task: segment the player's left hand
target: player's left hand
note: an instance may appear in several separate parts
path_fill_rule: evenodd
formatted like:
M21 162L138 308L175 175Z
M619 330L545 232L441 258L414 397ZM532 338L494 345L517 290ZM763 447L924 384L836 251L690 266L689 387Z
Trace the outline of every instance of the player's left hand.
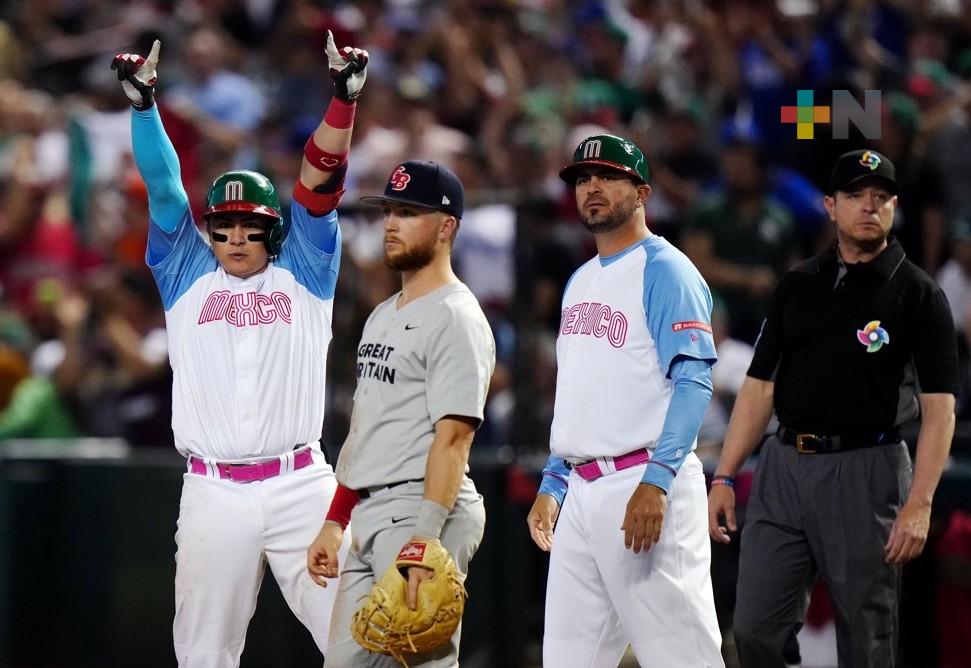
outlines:
M347 46L340 50L337 49L332 33L328 30L326 49L330 74L334 82L334 93L337 97L345 102L353 102L360 94L365 82L367 74L368 52L362 49Z
M421 582L431 579L434 575L434 570L419 566L412 566L407 569L408 581L406 595L406 602L408 609L414 611L417 609L418 594L418 587Z
M639 483L627 504L624 521L621 528L625 534L625 547L632 550L636 554L642 550L647 551L660 540L662 525L667 503L666 492L657 486L645 483Z
M893 524L885 550L885 561L890 564L901 565L917 557L922 551L926 542L929 528L931 509L929 504L924 505L914 501L908 501L904 505Z

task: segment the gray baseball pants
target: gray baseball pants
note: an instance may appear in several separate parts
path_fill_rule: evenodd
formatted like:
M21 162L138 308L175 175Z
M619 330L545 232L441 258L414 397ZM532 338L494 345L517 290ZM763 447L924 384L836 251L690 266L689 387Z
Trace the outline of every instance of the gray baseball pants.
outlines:
M884 551L894 519L907 496L912 479L912 463L904 442L829 454L803 454L771 437L761 451L742 536L734 630L742 668L784 668L783 646L803 622L809 600L809 591L817 577L822 577L831 595L836 627L840 668L892 668L897 662L900 567L885 564Z
M424 483L418 480L376 492L356 505L351 516L352 543L346 562L342 565L337 596L331 619L330 640L325 657L325 668L391 668L400 665L388 656L370 653L357 644L351 635L351 619L370 591L375 581L380 578L395 559L401 547L413 537L416 517L424 494ZM444 526L441 541L462 573L468 573L468 564L482 540L485 524L484 502L471 479L465 477L456 503ZM461 623L450 641L433 653L409 657L408 664L411 668L450 668L458 666Z

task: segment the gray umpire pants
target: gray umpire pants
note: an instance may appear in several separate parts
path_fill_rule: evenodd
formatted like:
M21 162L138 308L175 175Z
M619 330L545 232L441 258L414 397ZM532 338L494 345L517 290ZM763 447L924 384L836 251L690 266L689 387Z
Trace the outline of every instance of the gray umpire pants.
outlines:
M742 668L784 668L783 646L804 620L811 588L817 577L822 577L831 594L837 635L840 668L892 668L897 661L900 567L885 564L884 550L894 520L907 496L912 479L912 466L906 444L899 443L830 454L803 454L771 437L761 451L742 535L734 631Z
M418 480L374 493L356 505L351 516L352 543L346 562L342 564L336 600L332 614L328 648L325 654L325 668L390 668L400 665L391 657L370 653L355 642L351 634L351 621L355 612L396 557L401 547L413 537L416 517L424 494L424 483ZM440 540L463 574L468 573L468 564L482 540L485 524L485 511L483 499L467 476L462 483L457 500L443 528ZM431 653L407 657L410 668L457 668L461 623L449 642Z

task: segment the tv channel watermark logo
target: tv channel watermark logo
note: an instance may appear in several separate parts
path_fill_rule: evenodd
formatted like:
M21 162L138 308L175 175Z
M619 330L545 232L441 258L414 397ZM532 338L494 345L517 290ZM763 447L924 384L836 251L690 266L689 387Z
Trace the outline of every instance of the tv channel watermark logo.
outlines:
M814 139L814 125L819 124L831 124L833 139L848 139L850 121L861 132L864 138L872 140L881 138L881 90L864 90L864 103L862 107L848 90L832 90L832 106L814 105L814 90L797 90L797 104L793 106L782 106L780 119L783 124L796 124L796 139Z

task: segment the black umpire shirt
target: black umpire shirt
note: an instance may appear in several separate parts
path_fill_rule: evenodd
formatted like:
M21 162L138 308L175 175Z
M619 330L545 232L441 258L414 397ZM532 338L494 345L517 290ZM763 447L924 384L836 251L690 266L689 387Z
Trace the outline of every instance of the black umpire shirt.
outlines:
M919 415L918 393L958 393L958 369L956 339L951 313L942 291L927 274L907 259L901 245L893 238L886 249L870 262L846 265L839 259L835 244L828 250L794 267L784 275L776 289L747 374L761 380L774 380L774 405L780 423L793 430L827 436L840 435L870 440Z

